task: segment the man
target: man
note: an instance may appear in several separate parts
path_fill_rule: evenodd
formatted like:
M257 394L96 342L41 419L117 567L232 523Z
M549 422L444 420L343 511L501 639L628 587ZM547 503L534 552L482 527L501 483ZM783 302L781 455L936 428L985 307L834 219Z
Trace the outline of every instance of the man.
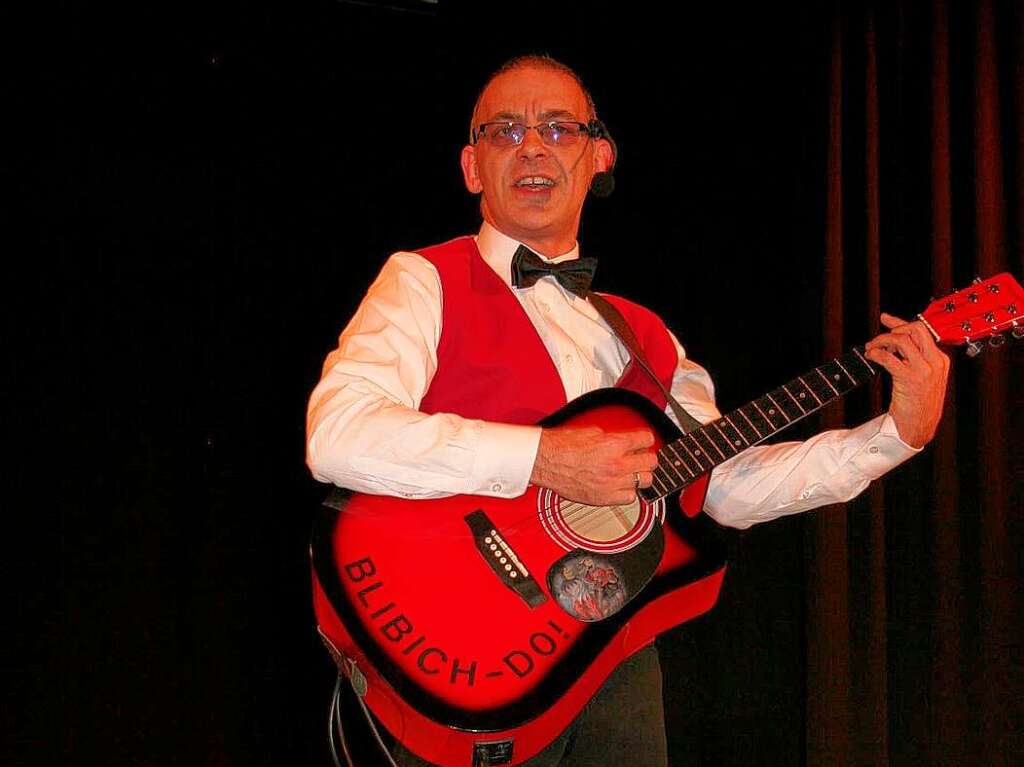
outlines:
M583 204L595 175L611 169L615 149L597 128L594 104L576 74L547 57L523 57L507 63L486 83L473 112L470 143L462 150L461 165L467 190L480 195L483 224L477 236L390 258L325 364L323 378L311 396L308 424L308 461L315 478L364 492L424 498L460 493L516 498L530 483L551 489L563 497L593 505L630 504L639 488L650 486L656 462L653 434L645 430L613 434L594 427L537 428L537 413L596 388L616 385L631 357L592 304L551 275L514 285L526 247L544 261L562 263L579 258L577 235ZM870 482L916 452L934 435L942 410L948 363L922 325L881 315L889 330L867 344L866 356L893 375L893 394L889 412L851 431L827 432L805 442L752 448L715 470L704 508L718 523L739 527L854 497ZM620 666L578 720L530 765L622 763L645 766L667 764L658 659L651 646ZM710 379L652 313L620 299L615 300L660 378L691 415L704 423L718 417ZM399 752L399 764L423 764L411 754Z

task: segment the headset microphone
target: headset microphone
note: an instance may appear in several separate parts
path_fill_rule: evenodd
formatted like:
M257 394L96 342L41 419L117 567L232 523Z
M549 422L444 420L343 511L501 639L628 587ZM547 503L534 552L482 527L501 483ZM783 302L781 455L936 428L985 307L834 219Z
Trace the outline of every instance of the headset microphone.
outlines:
M595 174L591 182L589 190L595 197L604 198L609 197L614 190L615 182L612 172L608 171L603 171Z
M595 173L590 184L590 192L596 197L605 198L611 195L614 190L615 182L613 174L614 166L618 156L617 145L602 121L595 118L590 121L588 126L590 130L592 138L605 140L609 142L613 152L612 165L608 170Z

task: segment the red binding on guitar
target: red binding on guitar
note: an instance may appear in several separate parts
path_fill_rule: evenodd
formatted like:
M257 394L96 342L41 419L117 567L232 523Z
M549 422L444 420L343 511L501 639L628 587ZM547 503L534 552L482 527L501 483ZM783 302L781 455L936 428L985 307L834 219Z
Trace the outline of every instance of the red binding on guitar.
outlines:
M592 507L564 500L538 486L514 500L467 496L421 501L355 494L325 508L316 521L312 545L314 604L319 628L343 671L365 677L365 704L395 737L420 756L438 765L518 764L540 752L568 726L617 665L662 632L713 607L726 569L722 553L707 534L708 519L700 514L709 475L714 467L868 381L877 372L858 348L683 436L663 412L639 395L620 389L601 389L571 402L542 424L599 425L608 432L650 426L658 436L659 463L654 483L630 506ZM982 339L998 346L1005 330L1024 337L1024 291L1009 274L1002 274L934 302L920 316L940 344L966 344L976 354Z

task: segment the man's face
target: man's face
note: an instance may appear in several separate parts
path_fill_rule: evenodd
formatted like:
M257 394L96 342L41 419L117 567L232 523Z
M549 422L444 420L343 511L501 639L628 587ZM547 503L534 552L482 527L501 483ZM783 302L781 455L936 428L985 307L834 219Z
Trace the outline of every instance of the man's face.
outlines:
M575 244L582 206L594 173L609 168L612 160L611 148L605 140L589 140L585 135L570 146L547 146L536 130L529 130L520 146L496 147L484 136L473 146L466 146L462 153L462 167L467 188L474 193L482 193L481 211L485 220L499 230L547 256L555 256L570 250ZM494 78L483 93L473 120L474 126L493 121L511 121L530 125L555 120L587 123L590 118L586 96L572 77L552 68L522 67Z

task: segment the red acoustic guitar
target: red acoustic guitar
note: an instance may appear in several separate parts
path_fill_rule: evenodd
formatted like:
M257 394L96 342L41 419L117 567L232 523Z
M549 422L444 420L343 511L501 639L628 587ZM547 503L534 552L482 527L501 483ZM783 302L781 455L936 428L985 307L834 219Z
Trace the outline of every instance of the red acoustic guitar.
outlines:
M535 487L513 500L468 496L416 501L356 494L324 509L317 522L311 547L315 611L319 627L335 658L377 718L405 746L433 764L455 767L520 763L541 751L569 725L617 665L663 631L709 610L717 598L725 568L723 554L707 534L708 519L700 513L710 472L719 464L771 436L873 377L875 369L858 348L822 365L709 424L684 435L648 400L622 389L602 389L584 396L547 418L542 424L597 425L608 431L651 427L658 436L658 466L651 486L630 506L592 507L564 500L550 490ZM984 338L997 346L1008 328L1016 338L1024 335L1024 292L1009 274L1002 274L938 300L921 315L938 342L967 345L975 354Z

